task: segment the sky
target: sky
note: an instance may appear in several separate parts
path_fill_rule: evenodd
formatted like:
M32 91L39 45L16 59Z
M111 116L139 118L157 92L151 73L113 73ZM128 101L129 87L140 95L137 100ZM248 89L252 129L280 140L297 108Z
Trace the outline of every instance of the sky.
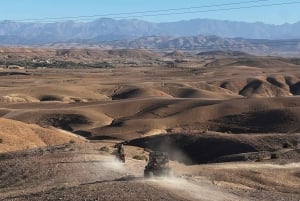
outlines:
M245 3L251 0L171 0L0 0L0 20L28 21L41 22L49 22L65 20L86 21L96 20L96 18L105 17L117 19L139 19L152 22L167 22L199 18L225 20L251 22L261 22L269 24L274 24L295 23L300 21L300 0L265 0L259 2ZM247 7L274 4L290 3L290 1L295 3L288 5L269 6L252 8L239 8L241 7ZM233 3L244 3L242 4L216 6L222 4L231 4ZM145 12L144 11L148 11L167 10L169 11L152 12ZM123 13L133 13L133 12L144 12L132 14L120 14ZM58 18L56 19L44 19L46 18ZM81 17L83 16L94 16L92 17ZM171 9L179 9L177 10L169 10ZM232 8L238 8L232 10Z

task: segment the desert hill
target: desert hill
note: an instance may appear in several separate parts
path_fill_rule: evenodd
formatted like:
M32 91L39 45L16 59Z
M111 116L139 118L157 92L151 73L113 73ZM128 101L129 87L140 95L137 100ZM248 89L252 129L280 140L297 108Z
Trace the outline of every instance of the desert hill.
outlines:
M62 58L66 61L76 61L79 55L84 55L91 63L95 62L97 57L110 60L121 61L125 59L125 64L120 62L118 67L100 68L86 67L82 68L62 69L48 67L43 69L30 68L24 69L2 69L0 84L0 114L2 118L20 121L25 123L38 125L46 128L53 127L65 130L92 140L132 140L147 137L174 134L196 134L200 136L208 132L220 132L224 134L211 141L217 144L225 139L227 135L253 135L260 139L259 135L277 136L276 132L295 136L299 131L300 112L299 90L300 75L298 71L297 59L292 59L276 57L259 57L239 52L209 52L195 55L187 52L174 52L168 53L133 50L82 50L71 49L69 50L55 50L54 57ZM156 64L152 66L128 67L126 63L139 60L154 62L174 62L172 66ZM252 148L246 152L261 151L265 145L252 143L231 138L240 142L231 144L242 148L241 142ZM26 49L31 57L42 55L36 50ZM212 161L224 159L227 154L214 157ZM19 52L11 55L20 57ZM243 151L228 154L241 154ZM206 161L199 158L195 161ZM290 139L282 138L290 142Z
M56 69L48 68L44 69L10 70L1 70L5 73L1 77L0 86L1 92L0 99L1 113L2 117L44 126L53 126L77 133L93 139L114 138L129 140L135 138L162 133L203 131L207 130L238 133L253 132L251 133L273 132L298 133L299 111L298 97L300 77L298 66L289 59L259 57L240 54L226 57L229 60L237 61L248 58L256 61L257 66L232 64L220 65L204 65L197 67L170 67L166 66L158 67L134 67L126 68L122 67L98 69L91 68L85 69L75 69L71 72L66 69ZM224 60L224 53L220 54L211 59L205 56L201 58L207 63ZM26 74L12 74L7 72L26 72ZM190 60L191 64L196 60ZM272 65L281 60L278 64ZM273 120L268 120L271 116ZM200 56L196 55L194 59Z
M178 131L187 132L211 130L236 133L254 133L275 132L294 133L299 131L299 121L300 117L299 108L299 97L292 97L290 98L281 98L241 99L232 100L212 99L198 99L194 98L190 99L162 98L124 99L111 102L72 103L71 105L57 102L50 104L45 108L45 103L37 104L13 104L3 111L3 117L31 123L35 123L45 126L53 126L77 133L86 133L91 138L96 138L102 136L110 136L116 138L128 140L152 133L159 133L174 132ZM23 107L32 107L29 111Z
M141 147L152 150L160 150L168 152L172 160L176 160L188 164L195 164L219 162L239 160L237 161L255 161L261 158L270 159L274 150L282 150L281 160L282 158L288 159L293 154L296 156L297 160L300 159L300 151L298 147L296 150L288 149L283 149L286 143L290 143L291 147L299 145L299 134L295 135L289 134L272 134L254 135L256 134L248 135L235 135L229 134L225 135L221 133L208 132L206 133L184 134L167 134L151 136L132 140L126 143L130 145Z
M299 149L300 109L299 85L300 81L299 62L298 58L260 57L239 52L210 52L199 54L188 52L151 52L147 50L117 50L64 49L52 51L26 48L19 53L8 52L1 54L0 85L0 152L0 199L9 200L132 200L258 200L299 200L299 169L300 153ZM175 172L175 177L145 179L143 173L150 150L168 151L170 158L170 165ZM118 143L124 143L126 158L126 164L118 163L113 155ZM4 51L16 50L8 48Z
M43 128L37 125L33 124L28 124L18 121L0 118L0 122L1 126L0 135L1 142L0 145L0 152L5 152L12 151L21 150L38 147L58 145L68 143L71 141L78 142L83 142L84 140L74 135L69 134L66 132L60 131L56 129L52 128Z

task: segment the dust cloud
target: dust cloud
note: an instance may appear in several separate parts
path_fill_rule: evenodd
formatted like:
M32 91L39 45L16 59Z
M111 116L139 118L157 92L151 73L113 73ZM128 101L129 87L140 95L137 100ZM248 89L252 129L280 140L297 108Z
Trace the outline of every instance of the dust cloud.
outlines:
M113 156L104 156L90 155L85 157L91 161L87 163L81 163L82 170L77 172L78 180L84 181L87 183L107 181L133 181L145 183L171 193L188 200L199 200L210 201L239 200L236 196L224 191L217 186L213 185L208 179L192 178L187 179L180 177L175 176L165 177L153 177L146 180L143 176L144 163L137 161L129 159L125 164L119 161ZM84 169L86 171L81 171ZM74 169L73 172L74 175Z
M113 157L109 158L111 159L106 160L99 164L102 166L102 167L108 170L117 172L122 173L126 172L126 167L125 169L124 163L123 163L115 158Z
M169 190L176 194L176 195L181 197L185 199L195 200L208 201L229 201L238 200L238 198L230 193L224 192L220 189L207 181L189 181L183 178L176 177L172 176L173 177L169 177L153 178L147 180L147 181L161 187Z

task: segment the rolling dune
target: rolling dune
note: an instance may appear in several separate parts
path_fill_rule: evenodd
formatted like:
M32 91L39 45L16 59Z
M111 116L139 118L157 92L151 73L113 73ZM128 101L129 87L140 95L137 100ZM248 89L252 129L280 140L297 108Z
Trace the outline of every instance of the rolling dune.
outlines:
M1 129L0 130L0 137L1 141L0 146L0 152L5 152L12 151L21 150L38 147L46 146L50 146L68 143L72 140L72 141L77 142L84 142L84 140L76 136L67 134L63 132L56 129L50 128L43 128L37 125L33 124L28 124L17 121L0 118Z
M126 57L127 61L134 60L140 57L144 59L175 59L184 56L186 60L184 66L138 67L126 68L122 67L103 69L76 69L71 72L65 69L28 69L25 74L9 74L10 70L5 70L0 83L0 99L1 117L39 125L45 127L51 126L69 131L91 139L114 139L131 140L136 138L176 132L191 133L196 133L208 131L218 131L232 133L271 133L275 132L292 133L297 133L300 116L299 93L300 74L298 70L298 66L288 59L272 57L256 57L251 55L236 53L232 53L216 55L212 58L206 59L207 55L196 55L176 53L167 54L155 53L147 51L129 50L100 51L96 50L61 50L56 53L58 57L71 60L80 55L84 55L92 61L101 54L108 59ZM32 50L34 54L39 54L39 50ZM197 63L200 58L202 64Z

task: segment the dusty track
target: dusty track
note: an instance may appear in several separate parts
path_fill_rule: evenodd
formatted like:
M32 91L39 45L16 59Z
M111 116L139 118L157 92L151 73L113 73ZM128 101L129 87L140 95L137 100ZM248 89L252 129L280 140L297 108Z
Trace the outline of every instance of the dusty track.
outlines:
M10 163L16 163L19 169L31 169L30 162L34 165L40 167L34 171L27 170L14 176L25 179L21 183L13 182L0 189L0 196L6 200L34 200L38 199L47 200L52 200L54 194L61 194L61 197L56 197L56 199L70 200L75 199L84 198L83 188L88 188L93 186L101 191L98 194L93 191L95 198L102 200L101 189L106 187L107 185L111 185L111 189L107 189L106 194L110 192L112 197L107 197L104 199L115 200L125 200L128 196L132 200L138 200L141 198L149 200L238 200L237 196L227 192L223 189L221 189L211 183L206 177L198 181L191 181L179 177L143 179L143 169L145 165L145 161L141 161L128 158L125 164L120 163L114 159L114 157L106 154L96 153L95 149L95 145L102 145L104 144L93 143L93 145L83 144L76 148L76 153L56 153L48 155L38 156L30 156L25 159L4 161ZM11 179L2 175L1 180ZM128 192L124 192L124 187L126 187ZM176 173L180 177L180 171ZM38 175L39 181L35 180ZM174 169L180 169L180 166ZM68 194L71 190L73 193ZM15 174L11 171L10 174ZM118 198L113 196L118 195Z
M114 143L108 142L96 142L92 143L72 144L62 146L55 148L51 151L44 150L44 152L23 154L20 156L15 156L11 159L1 160L0 167L2 171L0 175L1 184L0 191L0 196L1 200L99 200L201 200L205 201L220 200L259 200L259 196L265 195L266 200L271 200L275 197L279 199L284 197L288 200L296 200L300 198L300 194L294 194L274 193L266 191L258 191L253 188L244 186L238 183L230 183L220 180L215 180L210 176L229 169L235 169L239 171L247 169L251 171L262 168L271 171L274 169L297 169L300 164L294 164L283 166L278 165L237 163L195 166L188 166L175 162L170 163L176 176L169 178L161 178L143 179L143 168L147 162L132 159L133 155L145 153L141 148L125 147L127 153L127 160L124 165L115 160L113 156L105 152L98 151L102 147L108 147L111 153ZM201 172L208 175L206 176L201 176ZM10 166L15 168L5 169Z

